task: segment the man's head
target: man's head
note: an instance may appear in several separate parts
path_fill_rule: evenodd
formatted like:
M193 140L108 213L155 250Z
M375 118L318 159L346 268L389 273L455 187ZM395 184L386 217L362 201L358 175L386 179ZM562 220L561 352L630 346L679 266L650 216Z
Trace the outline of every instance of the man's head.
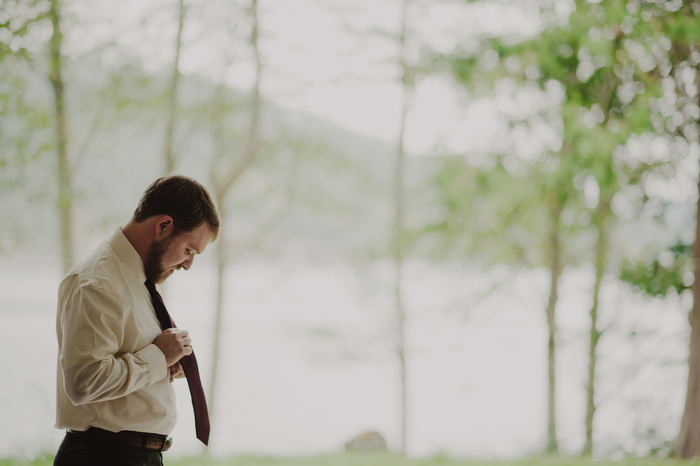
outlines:
M142 196L134 213L134 219L138 224L150 217L161 215L167 215L173 218L174 226L173 233L177 235L182 232L190 232L201 225L206 224L216 240L220 224L219 217L213 202L206 188L192 178L178 175L170 175L159 178L150 185Z
M214 204L206 188L193 179L177 175L173 175L160 178L152 183L144 193L134 214L133 223L145 225L149 240L145 254L144 262L146 277L155 283L160 283L177 269L182 268L189 269L194 259L194 255L203 252L204 248L217 237L220 223Z

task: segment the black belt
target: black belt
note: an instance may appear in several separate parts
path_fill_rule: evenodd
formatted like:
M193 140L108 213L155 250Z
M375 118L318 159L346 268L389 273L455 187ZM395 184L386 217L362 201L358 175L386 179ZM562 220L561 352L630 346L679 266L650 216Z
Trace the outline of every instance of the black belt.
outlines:
M132 431L121 431L116 433L93 427L89 427L87 431L80 431L68 430L69 433L77 434L82 437L121 444L150 450L161 451L166 451L172 446L172 439L166 435L136 432Z

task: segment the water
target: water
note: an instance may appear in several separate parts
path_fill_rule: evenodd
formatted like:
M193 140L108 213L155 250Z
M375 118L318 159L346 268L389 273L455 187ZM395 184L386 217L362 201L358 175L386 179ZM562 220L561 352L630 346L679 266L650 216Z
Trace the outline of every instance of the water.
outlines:
M379 430L394 450L400 445L398 366L395 355L390 270L386 263L356 268L346 264L279 263L249 260L232 265L226 277L226 312L217 405L214 410L210 453L217 456L245 453L276 455L318 454L340 450L349 439L365 430ZM546 325L544 314L548 282L546 270L513 272L500 267L484 275L458 264L434 265L413 262L407 267L405 297L409 315L408 340L409 455L424 456L442 452L455 456L510 457L536 452L546 443ZM624 449L645 455L654 440L643 439L651 425L662 440L675 437L682 410L686 375L687 299L646 300L614 281L607 283L601 305L602 325L611 327L601 341L595 443L601 455ZM16 256L0 258L0 348L0 456L55 450L64 433L53 428L56 347L54 315L57 289L61 276L55 259ZM560 330L557 391L559 440L564 453L577 453L583 445L588 319L592 271L585 268L567 270L562 280L557 320ZM188 272L180 271L167 281L165 301L179 327L189 329L197 352L205 388L209 386L215 276L206 256ZM196 438L186 381L176 381L180 418L173 435L176 444L167 456L191 455L202 451Z

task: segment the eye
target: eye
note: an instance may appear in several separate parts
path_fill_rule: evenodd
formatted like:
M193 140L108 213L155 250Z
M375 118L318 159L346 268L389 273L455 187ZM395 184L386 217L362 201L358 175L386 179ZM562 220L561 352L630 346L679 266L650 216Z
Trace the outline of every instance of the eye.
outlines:
M186 250L186 255L192 255L192 251L189 249Z

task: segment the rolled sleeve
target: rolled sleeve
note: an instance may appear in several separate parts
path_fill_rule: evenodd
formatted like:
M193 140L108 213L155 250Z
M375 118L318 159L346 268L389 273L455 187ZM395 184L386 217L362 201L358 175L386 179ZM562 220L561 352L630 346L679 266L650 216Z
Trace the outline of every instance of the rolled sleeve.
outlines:
M150 344L141 350L135 353L137 355L149 364L150 368L150 379L149 386L163 379L168 376L169 372L165 356L161 350L155 344Z

